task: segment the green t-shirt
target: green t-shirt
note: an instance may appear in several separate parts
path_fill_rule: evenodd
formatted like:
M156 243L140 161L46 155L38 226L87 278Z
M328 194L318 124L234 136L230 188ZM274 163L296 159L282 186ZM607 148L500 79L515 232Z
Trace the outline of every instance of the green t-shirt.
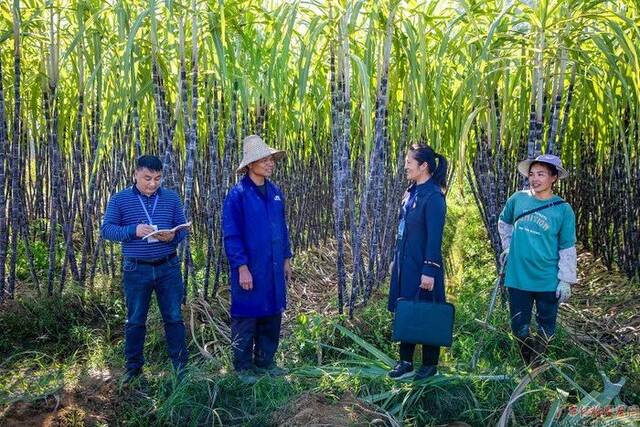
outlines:
M555 291L559 281L557 277L558 271L559 251L574 246L576 241L575 230L575 215L571 207L567 202L522 217L514 224L514 220L522 213L562 199L555 195L545 200L538 200L528 189L514 193L508 200L500 216L501 221L514 226L506 267L505 278L505 286L530 291Z

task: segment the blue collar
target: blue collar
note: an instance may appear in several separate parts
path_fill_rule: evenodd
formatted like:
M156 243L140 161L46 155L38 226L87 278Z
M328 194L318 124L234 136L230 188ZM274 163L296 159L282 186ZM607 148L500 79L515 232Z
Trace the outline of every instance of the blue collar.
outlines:
M256 184L251 178L247 172L242 178L242 183L250 186L256 189L259 187ZM264 186L265 184L268 188L269 181L266 177L264 180Z
M250 178L248 173L246 173L242 179L242 181L243 185L247 185L254 189L260 195L258 196L264 197L260 191L259 192L258 187L252 179ZM270 181L266 178L265 179L265 188L268 188L269 186Z
M417 185L413 182L407 191L423 192L428 191L435 191L442 192L442 189L431 179L430 179L425 182L421 184Z
M157 195L161 195L162 188L160 186L152 195L148 196L146 195L141 192L140 191L134 183L132 186L132 190L134 193L134 194L142 196L151 198Z

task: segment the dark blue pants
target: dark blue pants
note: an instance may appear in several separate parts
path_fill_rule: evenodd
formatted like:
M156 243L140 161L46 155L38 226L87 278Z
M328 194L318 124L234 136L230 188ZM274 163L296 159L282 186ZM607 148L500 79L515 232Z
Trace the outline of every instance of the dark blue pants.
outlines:
M181 310L181 305L184 293L184 286L180 269L180 257L176 257L158 266L137 263L125 258L123 265L123 282L125 298L127 309L127 318L125 326L125 355L127 372L134 372L141 369L144 363L143 349L146 332L146 323L152 292L155 291L158 305L163 321L168 354L176 370L183 368L188 358L188 353L185 342L185 330Z
M422 364L425 366L437 366L439 361L440 347L436 346L422 345ZM413 358L416 344L408 343L401 342L399 348L400 360L409 362L413 363Z
M232 317L231 321L232 343L234 358L233 364L236 371L251 369L254 365L260 368L265 368L273 363L274 357L279 344L282 314L278 314L271 316L254 318L246 317Z
M554 291L546 292L538 292L526 291L514 288L508 288L509 292L509 301L511 320L511 329L515 336L519 338L524 338L529 336L529 332L533 306L535 302L536 310L536 320L539 334L549 338L555 333L557 315L559 303Z

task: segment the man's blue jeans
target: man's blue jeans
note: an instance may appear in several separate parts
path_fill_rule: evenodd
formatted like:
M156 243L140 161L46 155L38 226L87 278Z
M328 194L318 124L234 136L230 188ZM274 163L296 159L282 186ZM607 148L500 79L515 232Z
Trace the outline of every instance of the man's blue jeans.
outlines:
M549 338L554 335L556 327L556 322L559 303L554 291L546 292L539 292L527 291L514 288L508 288L509 292L509 301L511 320L511 327L515 336L519 338L526 338L529 334L533 305L536 304L536 320L539 334Z
M155 291L158 305L163 320L168 353L175 369L179 370L183 368L188 358L188 354L185 342L185 330L181 310L181 305L184 294L184 286L180 269L180 257L174 257L163 264L156 266L133 262L129 259L125 258L123 265L123 282L125 298L127 309L127 320L125 326L125 347L126 369L130 374L141 370L144 363L143 349L146 332L146 323L152 292Z

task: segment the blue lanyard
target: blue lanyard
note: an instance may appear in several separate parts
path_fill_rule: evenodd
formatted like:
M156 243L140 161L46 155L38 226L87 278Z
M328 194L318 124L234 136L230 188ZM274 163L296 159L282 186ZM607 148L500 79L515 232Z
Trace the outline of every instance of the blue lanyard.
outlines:
M412 205L416 198L417 192L414 188L413 192L410 192L410 196L409 197L403 205L402 208L402 213L401 218L405 218L409 207Z
M152 211L150 215L143 201L142 197L138 194L138 198L143 209L146 215L149 222L149 225L153 225L152 215L153 216L154 215L157 204L159 199L159 195L157 193L156 195Z

